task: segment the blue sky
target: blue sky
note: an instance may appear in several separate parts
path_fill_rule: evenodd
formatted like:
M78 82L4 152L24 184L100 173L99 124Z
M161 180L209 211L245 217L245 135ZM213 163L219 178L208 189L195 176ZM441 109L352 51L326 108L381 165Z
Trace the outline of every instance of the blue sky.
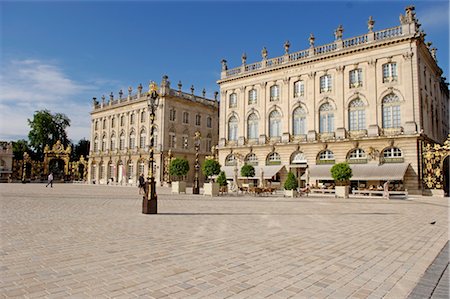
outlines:
M309 47L308 38L310 33L314 33L316 46L334 41L333 32L340 23L344 28L344 39L367 33L367 21L370 15L375 21L375 31L399 25L399 16L407 5L415 5L417 17L426 33L426 41L431 41L437 49L438 62L445 76L449 78L449 1L287 1L138 1L134 2L116 1L65 1L53 2L31 1L4 1L0 3L1 12L1 43L0 106L2 113L0 124L0 140L15 140L26 137L29 130L27 119L32 117L34 111L42 109L64 113L73 121L68 131L69 137L75 142L84 137L89 139L91 102L92 97L108 96L111 91L117 96L119 89L125 90L131 85L134 91L140 82L146 87L150 79L160 82L163 75L168 75L174 89L180 79L186 92L193 84L198 95L204 87L211 98L218 87L216 83L220 76L220 60L225 57L230 68L240 65L242 52L247 52L247 63L259 61L261 49L265 46L269 52L269 58L283 55L283 43L289 39L292 53Z

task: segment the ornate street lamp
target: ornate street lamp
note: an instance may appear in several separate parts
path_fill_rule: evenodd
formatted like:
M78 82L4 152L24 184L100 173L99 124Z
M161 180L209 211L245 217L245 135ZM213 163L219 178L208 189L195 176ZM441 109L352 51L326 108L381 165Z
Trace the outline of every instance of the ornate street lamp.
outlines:
M196 154L194 169L195 169L194 177L193 194L199 194L200 189L199 184L199 171L200 167L199 158L199 151L201 135L199 131L198 130L195 134L194 139L194 143Z
M154 159L154 122L157 106L158 108L159 100L158 87L156 83L152 81L149 86L149 90L147 96L147 103L150 114L150 137L149 160L149 177L145 185L145 194L143 198L143 214L157 214L157 200L156 187L154 175L153 171Z

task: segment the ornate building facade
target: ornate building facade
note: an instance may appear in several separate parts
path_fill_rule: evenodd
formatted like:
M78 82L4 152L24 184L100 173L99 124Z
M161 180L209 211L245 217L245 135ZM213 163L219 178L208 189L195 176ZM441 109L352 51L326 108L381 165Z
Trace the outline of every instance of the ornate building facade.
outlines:
M449 89L441 70L437 63L436 50L425 39L413 7L407 7L404 15L400 15L400 26L376 31L372 17L368 20L368 33L344 40L342 25L335 30L335 40L329 44L317 46L313 34L309 38L310 47L291 54L289 41L284 44L285 55L269 59L267 48L262 49L262 60L248 65L247 58L243 53L241 66L228 70L227 62L223 59L220 86L220 103L219 162L223 165L228 177L232 176L232 168L247 163L255 165L257 178L262 171L265 177L282 184L288 171L294 172L303 184L331 180L330 169L334 163L348 161L353 169L353 181L376 185L385 180L398 181L411 193L421 194L425 186L423 179L423 150L427 143L443 143L449 132Z
M147 91L140 85L136 94L132 94L132 88L128 88L128 96L123 97L123 92L119 91L119 98L114 98L112 92L107 102L104 95L99 103L94 97L91 115L91 144L88 171L88 179L89 183L106 184L135 184L142 172L146 178L149 172L150 120L149 109L147 105ZM194 86L191 87L191 93L181 92L182 84L178 82L178 90L171 89L168 77L164 76L159 88L159 104L156 110L154 125L154 168L155 180L160 183L169 182L168 167L170 160L177 157L188 159L190 166L190 170L187 176L187 182L192 183L194 175L195 150L194 141L194 136L196 132L200 133L199 159L202 164L206 155L210 154L211 147L218 142L218 100L207 99L205 89L200 96L194 95ZM201 175L200 182L204 181Z
M11 142L0 141L0 182L5 182L10 181L12 176L13 170L13 147Z

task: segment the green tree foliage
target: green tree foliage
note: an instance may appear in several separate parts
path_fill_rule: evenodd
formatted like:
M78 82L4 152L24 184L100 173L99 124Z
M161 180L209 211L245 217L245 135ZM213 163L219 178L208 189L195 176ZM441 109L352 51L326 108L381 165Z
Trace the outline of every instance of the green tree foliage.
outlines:
M27 141L23 139L13 142L13 151L14 159L17 160L22 160L24 152L29 152L30 154L30 149Z
M202 166L202 171L204 175L210 179L212 176L217 175L221 172L220 171L221 166L218 161L217 161L213 159L208 159L207 161L206 159Z
M292 172L289 172L286 180L284 184L284 189L287 190L294 190L298 188L298 182L295 176Z
M187 174L190 168L188 161L185 159L179 158L175 158L170 162L169 167L169 174L176 177L180 180Z
M216 180L220 187L221 186L227 186L227 180L225 174L224 170L223 172L222 170Z
M71 160L74 161L78 161L81 157L82 156L86 159L89 153L90 143L90 141L83 138L84 139L79 140L79 142L75 145L72 146Z
M336 164L330 170L332 178L336 181L337 185L347 185L349 181L352 176L352 171L348 163L344 162Z
M254 177L255 175L255 170L253 166L248 164L246 164L242 166L240 172L241 172L241 176L247 177L248 180L248 177Z
M44 147L47 145L51 146L56 143L59 139L66 148L70 143L66 130L70 125L70 119L65 114L59 113L53 114L48 110L41 110L35 112L32 120L28 119L28 122L31 129L28 135L29 143L30 147L34 150L39 159L43 159L44 153Z

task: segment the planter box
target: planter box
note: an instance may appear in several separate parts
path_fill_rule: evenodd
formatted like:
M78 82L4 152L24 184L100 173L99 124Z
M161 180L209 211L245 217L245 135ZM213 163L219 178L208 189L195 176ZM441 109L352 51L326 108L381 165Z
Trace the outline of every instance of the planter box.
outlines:
M335 193L336 197L343 198L348 198L349 196L349 194L350 186L335 186Z
M211 182L209 183L205 183L204 186L204 193L202 193L206 196L218 196L219 194L219 185L220 184Z
M182 181L174 181L176 182L172 182L172 193L180 194L181 193L186 193L186 182Z
M284 190L285 197L297 197L297 191L295 190Z

